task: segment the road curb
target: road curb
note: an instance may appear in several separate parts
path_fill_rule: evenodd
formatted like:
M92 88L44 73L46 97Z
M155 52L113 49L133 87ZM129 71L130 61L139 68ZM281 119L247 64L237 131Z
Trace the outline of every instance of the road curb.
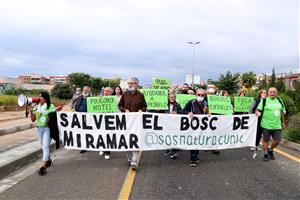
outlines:
M298 152L300 152L300 144L299 144L292 142L289 141L285 139L282 139L280 145L281 145L288 148Z
M12 117L1 119L0 118L0 123L3 122L16 120L20 119L24 119L24 116L20 117L22 116L18 117Z
M0 129L0 136L13 133L25 130L30 129L34 127L35 127L35 123L31 122L33 123L19 125L17 126L10 127L6 128Z
M1 179L7 176L14 171L24 166L29 163L41 158L42 154L42 150L40 145L38 141L28 143L7 151L0 154L0 179ZM50 146L51 152L52 153L55 149L55 142L52 142Z

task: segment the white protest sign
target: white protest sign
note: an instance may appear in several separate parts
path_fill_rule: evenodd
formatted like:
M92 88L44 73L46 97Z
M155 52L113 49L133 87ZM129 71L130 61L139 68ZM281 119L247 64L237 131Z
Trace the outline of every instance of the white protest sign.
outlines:
M255 146L257 122L257 118L254 114L240 115L194 115L193 119L185 115L176 115L153 113L110 113L112 114L69 112L58 112L58 125L63 143L66 149L81 149L93 151L103 150L108 151L152 150L175 149L191 150L195 149L202 150L225 149L238 148L250 146Z

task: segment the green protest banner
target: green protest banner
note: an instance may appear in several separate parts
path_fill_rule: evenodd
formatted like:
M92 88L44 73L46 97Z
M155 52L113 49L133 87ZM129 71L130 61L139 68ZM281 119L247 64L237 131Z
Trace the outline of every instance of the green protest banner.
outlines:
M196 96L195 95L183 94L176 94L176 102L179 103L182 109L184 108L188 101L195 99L196 99Z
M220 96L213 95L209 95L207 96L208 100L209 109L211 113L220 114L232 114L232 108L231 101L230 97Z
M159 89L141 89L140 92L143 93L147 104L147 109L150 110L167 110L168 108L168 92L167 90Z
M152 78L152 89L166 89L168 90L171 86L171 80L166 78Z
M87 100L87 112L100 113L112 113L117 112L117 100L116 96L99 96L97 97L88 97Z
M253 102L254 98L252 97L234 97L234 111L237 112L249 112L250 110L251 105Z

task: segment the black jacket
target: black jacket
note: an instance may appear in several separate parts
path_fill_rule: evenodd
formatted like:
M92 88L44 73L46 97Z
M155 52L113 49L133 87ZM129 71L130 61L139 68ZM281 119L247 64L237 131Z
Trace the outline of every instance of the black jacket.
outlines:
M204 108L209 106L208 105L207 103L204 99L201 103L197 102L197 100L190 100L186 105L183 110L182 113L185 114L189 114L187 113L192 112L194 114L205 114L204 112Z
M172 111L170 113L170 103L168 103L168 110L165 111L165 113L169 113L169 114L174 111L178 114L181 114L182 113L182 109L180 105L180 104L175 101L173 107Z
M75 106L74 107L76 112L79 112L80 104L81 106L83 99L84 101L83 95L80 95L77 99L75 103ZM86 113L87 111L87 106L86 108Z
M58 130L57 119L57 111L53 112L52 112L48 114L49 117L48 126L50 130L50 136L54 141L55 139L56 144L56 148L57 150L60 146L59 129Z

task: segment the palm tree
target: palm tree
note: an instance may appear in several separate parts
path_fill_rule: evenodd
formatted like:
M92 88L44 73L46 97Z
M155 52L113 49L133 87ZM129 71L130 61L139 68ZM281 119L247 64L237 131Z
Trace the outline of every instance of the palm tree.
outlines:
M242 75L242 78L241 76L243 87L244 85L247 89L251 89L252 87L256 82L256 77L255 79L256 74L254 72L250 71L251 72L247 72Z
M239 73L235 73L233 74L229 71L227 71L226 75L222 74L220 74L220 78L219 79L216 83L216 85L219 89L224 90L226 90L231 94L235 93L238 90L239 86L240 79L240 75Z

